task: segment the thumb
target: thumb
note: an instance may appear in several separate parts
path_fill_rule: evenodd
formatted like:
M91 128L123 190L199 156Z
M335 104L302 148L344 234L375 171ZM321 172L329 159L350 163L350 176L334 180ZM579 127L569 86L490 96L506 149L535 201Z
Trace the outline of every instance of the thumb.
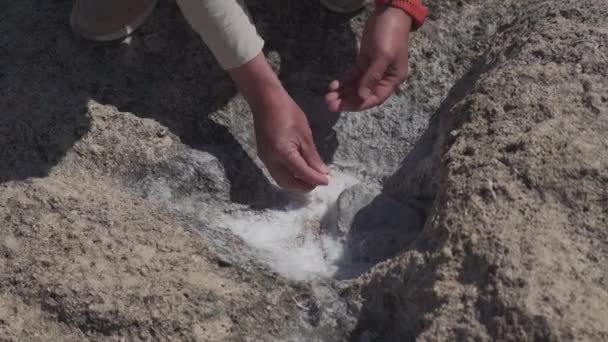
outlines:
M389 65L389 61L384 58L374 58L371 62L361 78L359 85L358 94L360 98L364 100L373 95L374 95L374 90L377 85L382 78Z
M303 157L306 161L308 165L317 171L325 175L329 174L329 169L326 165L322 160L318 152L314 143L310 143L302 146L301 153Z

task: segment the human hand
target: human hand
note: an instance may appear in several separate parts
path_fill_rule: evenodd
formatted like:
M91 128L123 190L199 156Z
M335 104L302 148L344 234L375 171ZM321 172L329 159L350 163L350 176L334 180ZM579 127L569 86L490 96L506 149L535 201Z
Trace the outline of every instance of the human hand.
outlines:
M343 111L361 111L382 104L407 77L408 67L409 34L412 26L412 18L401 9L390 7L380 7L375 9L366 24L356 64L346 78L342 80L334 80L329 86L329 90L325 97L326 105L331 112Z
M277 184L289 190L299 192L309 192L317 186L328 184L328 169L321 159L317 151L308 122L304 113L288 94L277 77L268 64L263 53L259 53L254 59L239 67L228 71L253 111L258 154Z
M305 115L298 105L287 94L276 96L274 100L255 112L254 117L258 156L263 161L274 180L282 187L292 191L301 192L308 192L320 185L328 185L327 175L329 170L320 157L315 146L310 128Z

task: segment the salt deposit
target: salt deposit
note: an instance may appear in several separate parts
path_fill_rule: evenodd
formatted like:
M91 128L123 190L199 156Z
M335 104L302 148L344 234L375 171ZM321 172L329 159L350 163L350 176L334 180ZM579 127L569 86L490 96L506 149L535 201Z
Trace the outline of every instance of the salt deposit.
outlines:
M344 253L344 246L338 240L320 230L320 222L325 214L335 202L342 191L347 188L358 183L357 179L351 175L339 172L333 172L328 186L318 188L303 197L293 197L289 203L281 208L254 212L249 211L238 214L225 214L218 217L215 224L229 229L261 253L260 258L270 265L274 270L287 277L298 280L302 280L320 277L329 277L335 274L338 269L337 262ZM304 198L305 204L301 205Z

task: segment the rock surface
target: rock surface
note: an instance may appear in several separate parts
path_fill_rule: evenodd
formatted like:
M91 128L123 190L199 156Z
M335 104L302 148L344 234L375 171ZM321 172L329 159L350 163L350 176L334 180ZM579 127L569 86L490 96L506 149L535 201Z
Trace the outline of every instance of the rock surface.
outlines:
M37 1L0 2L0 341L152 340L237 341L578 340L608 341L608 47L608 1L426 1L432 12L427 24L412 39L409 81L384 106L362 113L329 114L322 107L322 95L328 81L345 73L356 54L357 41L370 8L349 17L326 12L317 1L249 0L256 23L267 42L266 51L289 91L307 112L321 153L344 186L307 199L294 196L274 187L255 155L250 114L246 105L171 1L161 2L152 18L129 40L108 44L87 43L71 35L67 24L71 1ZM319 248L336 269L332 277L322 275L293 280L245 236L223 226L230 217L293 217L294 224L304 222L305 240ZM344 244L344 256L331 260L332 243Z
M499 29L493 39L494 43L477 61L469 73L456 84L438 115L438 140L434 157L438 165L437 194L425 226L416 241L395 258L380 265L362 280L364 302L358 332L375 340L507 340L511 341L608 340L607 244L608 232L608 78L606 17L608 10L605 2L551 2L522 5L513 11L517 19Z

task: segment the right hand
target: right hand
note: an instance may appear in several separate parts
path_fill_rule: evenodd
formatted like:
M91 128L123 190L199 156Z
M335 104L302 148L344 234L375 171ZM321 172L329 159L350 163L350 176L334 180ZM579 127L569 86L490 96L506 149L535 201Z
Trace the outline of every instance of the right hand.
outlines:
M228 71L253 111L258 152L260 158L278 185L292 191L301 192L308 192L319 186L328 184L328 169L321 159L315 146L310 128L304 113L288 94L277 77L268 64L263 53L259 53L254 59L239 67Z
M278 185L289 190L297 192L308 192L321 185L327 185L329 170L320 157L315 146L310 128L305 115L298 105L285 92L285 95L275 95L273 101L262 108L254 109L257 146L259 156Z

